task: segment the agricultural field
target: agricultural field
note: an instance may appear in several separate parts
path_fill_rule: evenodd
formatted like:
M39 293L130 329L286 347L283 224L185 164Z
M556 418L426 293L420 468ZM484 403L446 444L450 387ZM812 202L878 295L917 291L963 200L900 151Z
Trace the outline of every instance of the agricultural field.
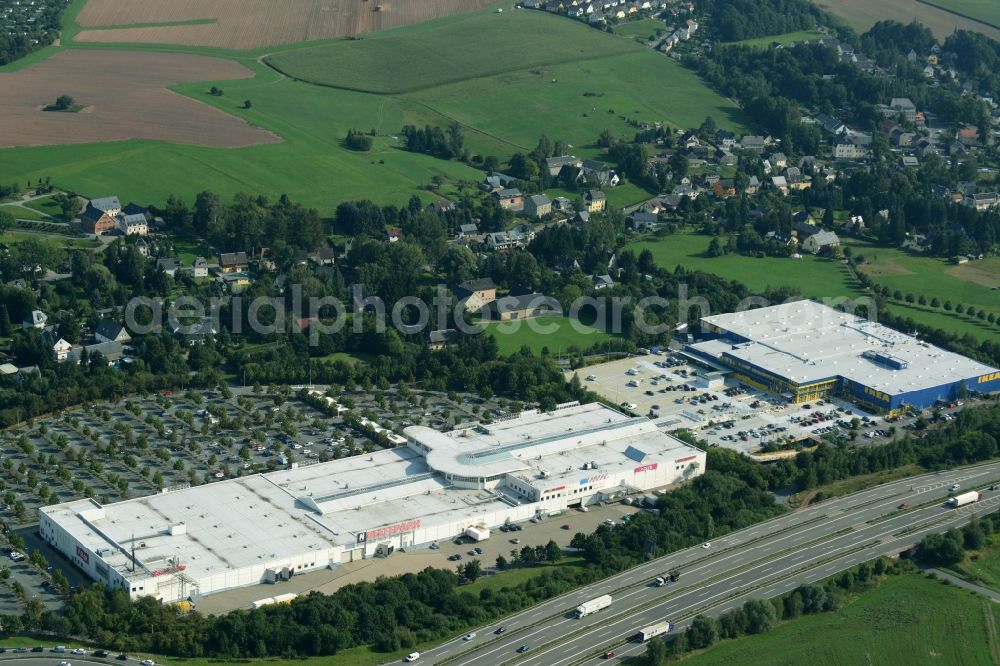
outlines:
M579 22L542 12L515 11L505 14L477 13L369 36L364 39L282 51L266 58L267 63L291 77L327 86L379 93L404 93L511 72L640 51L642 46L594 30Z
M879 20L894 20L906 23L916 20L931 30L938 39L943 40L956 29L962 29L980 32L994 39L1000 39L1000 30L975 20L967 19L934 6L921 0L817 0L817 6L839 17L858 31L866 31ZM961 4L968 6L969 0L944 0L957 6ZM991 0L981 0L986 4L991 4Z
M613 336L577 322L572 322L566 317L543 317L534 319L509 322L496 322L487 325L485 334L492 334L496 339L499 352L504 355L515 354L525 345L534 353L539 355L546 346L553 356L567 353L573 348L583 351L596 344L609 340Z
M271 0L179 0L171 3L154 0L88 0L76 19L81 28L74 40L83 43L121 43L166 44L233 49L252 49L369 33L487 7L493 0L302 0L292 3L276 3Z
M957 664L965 666L993 666L1000 652L996 627L1000 620L1000 607L965 591L915 574L884 579L878 587L852 599L836 612L810 616L783 623L768 633L724 642L683 660L684 666L728 666L732 664L754 664L758 666L840 666L846 664L870 664L882 666L907 666Z
M50 145L143 138L232 148L279 141L276 135L209 106L172 93L166 88L183 82L207 79L225 80L251 77L253 73L235 61L184 54L133 53L126 57L117 52L90 50L64 50L43 61L16 72L0 73L0 86L6 91L0 100L0 147ZM71 95L83 109L77 113L45 112L41 109L63 94Z
M282 142L235 149L141 140L11 149L0 152L0 182L34 180L48 176L61 188L95 196L114 191L120 198L141 203L162 202L172 193L191 201L198 192L208 189L227 197L239 191L254 191L276 197L284 192L292 199L330 214L340 200L366 196L385 203L403 203L414 193L429 199L434 195L418 189L439 175L447 182L481 179L481 173L456 161L445 161L400 150L392 137L378 138L372 151L364 153L351 152L341 145L349 127L395 132L405 123L401 106L395 99L334 90L292 82L257 62L244 61L256 74L254 78L180 85L174 89L186 96L171 95L198 107L202 101L257 127L265 127L281 136ZM211 84L224 89L224 96L217 97L207 94ZM252 109L241 108L244 99L252 99ZM454 196L448 189L439 195Z
M994 28L1000 29L1000 5L994 0L924 0L928 3L949 12L984 23Z
M455 120L464 125L465 145L476 155L495 155L505 161L512 153L530 151L542 132L572 144L579 156L597 156L592 144L605 127L625 137L634 132L627 120L665 121L678 126L694 126L711 113L720 125L738 127L741 117L735 107L702 84L692 72L624 38L600 33L576 22L531 11L453 17L358 41L333 44L332 49L397 41L412 32L419 44L427 31L448 43L462 40L466 25L514 26L478 50L489 54L476 60L486 69L510 56L503 37L533 24L542 44L551 30L566 32L563 41L600 58L472 79L404 95L375 95L303 83L289 78L258 62L254 54L223 63L247 78L173 84L161 93L204 112L227 118L205 104L229 114L243 131L279 136L281 141L231 150L195 144L203 141L193 136L188 143L164 143L183 129L194 131L196 126L178 124L177 115L150 140L135 132L123 141L7 149L0 153L0 182L36 180L48 176L59 187L95 197L110 192L138 203L162 203L171 193L189 200L206 188L227 197L239 191L254 191L276 197L282 194L329 215L340 200L364 196L385 203L403 203L414 193L425 199L459 196L462 185L481 180L482 173L464 164L403 151L396 133L406 124L443 126ZM342 145L350 128L377 132L371 152L355 153ZM141 56L150 59L196 57L152 53L148 49L132 52L110 51L123 68ZM635 203L643 194L628 184L609 195L613 203ZM107 52L57 47L55 58ZM577 54L556 46L555 55L575 60ZM437 192L425 190L437 176L445 182ZM393 83L395 75L380 74L377 85ZM44 61L3 76L33 72ZM93 81L105 76L84 72L78 79ZM543 51L533 51L532 58L547 63ZM221 97L207 94L212 85L222 89ZM215 76L210 70L187 81ZM55 96L46 91L39 104ZM81 103L88 104L85 94L77 94ZM242 108L244 100L252 101L251 109ZM79 118L89 114L57 114ZM513 109L505 115L496 108Z

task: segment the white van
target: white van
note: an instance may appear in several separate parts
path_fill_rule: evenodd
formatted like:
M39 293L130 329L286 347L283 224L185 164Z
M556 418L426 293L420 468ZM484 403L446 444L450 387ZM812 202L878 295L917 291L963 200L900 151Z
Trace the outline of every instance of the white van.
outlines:
M414 662L418 660L420 656L419 652L413 652L408 655L405 659L406 662Z

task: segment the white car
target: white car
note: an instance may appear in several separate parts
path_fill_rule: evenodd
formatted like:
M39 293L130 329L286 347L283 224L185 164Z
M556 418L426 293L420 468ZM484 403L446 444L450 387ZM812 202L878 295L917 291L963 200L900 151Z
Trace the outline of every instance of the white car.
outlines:
M77 648L72 650L72 654L79 655L83 655L87 654L87 651L83 648Z
M587 381L596 381L597 378L596 375L590 374L592 375L588 375L586 378Z
M711 543L710 542L706 542L701 545L701 547L704 549L708 549L711 547Z
M61 661L60 663L59 661L59 666L72 666L72 664L70 662L66 661Z
M420 653L418 652L413 652L406 656L404 660L407 662L413 662L417 661L420 657Z
M467 634L463 637L464 642L465 641L470 641L476 638L477 634L475 632L471 632Z
M141 662L142 666L155 666L155 662L150 659L146 659Z
M615 521L612 519L607 519L604 521L606 525L613 526L615 525Z
M960 484L958 483L954 483L950 488L950 490L954 491L959 489L960 488Z

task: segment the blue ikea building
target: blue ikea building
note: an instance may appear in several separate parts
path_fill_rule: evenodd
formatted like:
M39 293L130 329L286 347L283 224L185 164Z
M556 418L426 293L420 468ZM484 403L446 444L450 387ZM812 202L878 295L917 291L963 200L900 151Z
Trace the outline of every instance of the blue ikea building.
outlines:
M910 408L923 409L941 401L952 401L964 394L983 394L1000 391L1000 370L940 348L867 319L810 300L803 300L763 308L702 318L702 340L687 347L688 354L730 371L735 378L782 396L794 403L810 402L828 395L841 395L872 411L894 413Z

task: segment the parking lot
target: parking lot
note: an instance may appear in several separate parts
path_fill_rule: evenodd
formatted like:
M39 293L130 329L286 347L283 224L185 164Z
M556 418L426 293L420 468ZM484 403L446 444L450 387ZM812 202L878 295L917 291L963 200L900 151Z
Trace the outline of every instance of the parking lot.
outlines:
M88 497L108 503L174 489L297 465L308 465L343 457L366 454L388 444L383 436L415 423L442 428L502 411L508 406L502 401L488 401L471 395L425 391L392 386L384 388L335 388L329 392L345 409L334 417L299 399L290 387L253 387L196 391L168 391L111 402L86 405L34 421L29 427L0 433L0 519L25 542L24 552L40 551L47 562L64 570L73 586L82 582L72 564L36 537L38 507ZM11 577L0 581L0 612L22 612L24 603L13 593L15 581L25 588L27 600L34 596L53 609L61 604L61 596L48 586L48 575L27 560L16 562L0 555L0 566L6 566ZM329 387L315 386L321 394Z
M624 411L653 418L665 431L687 429L712 446L722 446L750 454L766 453L782 449L802 440L825 437L836 440L849 440L852 428L864 439L884 439L893 435L885 420L839 398L828 398L801 405L791 404L764 391L728 378L721 378L675 354L665 353L643 355L582 368L576 371L586 387L601 395Z

